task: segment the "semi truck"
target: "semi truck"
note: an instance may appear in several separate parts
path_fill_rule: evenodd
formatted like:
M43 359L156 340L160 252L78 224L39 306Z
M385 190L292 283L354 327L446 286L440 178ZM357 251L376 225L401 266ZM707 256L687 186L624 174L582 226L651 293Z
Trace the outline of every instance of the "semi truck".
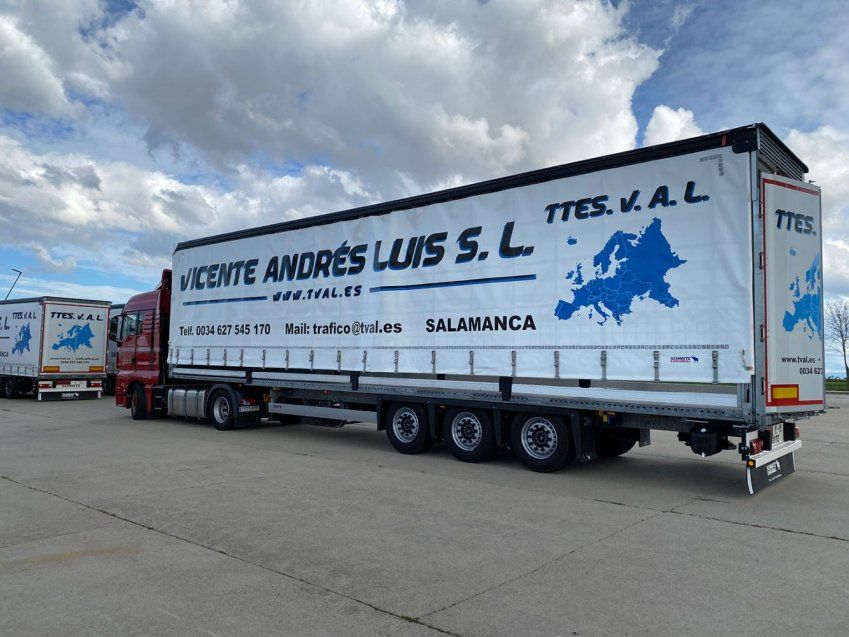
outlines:
M39 400L68 400L100 397L105 373L105 364L109 303L104 301L76 299L44 296L0 301L0 380L3 396L8 399L31 393Z
M806 165L764 124L753 125L359 208L181 242L155 290L129 299L121 314L116 401L137 419L166 416L208 420L221 431L258 423L262 417L325 424L374 423L401 453L421 453L440 440L462 461L484 461L505 448L531 470L547 472L650 444L652 430L670 432L700 457L734 449L741 457L751 494L795 471L795 452L802 446L798 423L824 409L820 188L805 181Z

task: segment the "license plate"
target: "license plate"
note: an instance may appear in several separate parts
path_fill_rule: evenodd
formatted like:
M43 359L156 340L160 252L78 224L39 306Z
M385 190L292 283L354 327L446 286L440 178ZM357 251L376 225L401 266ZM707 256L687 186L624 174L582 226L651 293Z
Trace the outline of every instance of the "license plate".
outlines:
M62 389L84 389L88 387L86 381L74 380L76 381L56 381L55 386Z
M783 424L779 424L771 427L771 442L773 450L777 445L784 443L784 437Z

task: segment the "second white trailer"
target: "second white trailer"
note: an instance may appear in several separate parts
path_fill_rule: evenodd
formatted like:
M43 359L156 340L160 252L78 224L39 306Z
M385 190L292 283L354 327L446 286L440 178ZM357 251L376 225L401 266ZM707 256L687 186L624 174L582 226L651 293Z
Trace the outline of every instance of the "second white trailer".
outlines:
M21 394L34 393L39 400L63 400L100 397L105 370L105 364L109 302L50 297L0 301L0 379L4 398L14 398Z

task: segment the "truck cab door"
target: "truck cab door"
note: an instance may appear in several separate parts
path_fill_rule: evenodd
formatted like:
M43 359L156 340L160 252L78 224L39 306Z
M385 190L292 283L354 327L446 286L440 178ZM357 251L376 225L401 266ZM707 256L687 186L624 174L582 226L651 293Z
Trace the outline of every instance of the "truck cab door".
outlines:
M139 312L127 313L122 315L121 320L117 358L118 368L122 370L135 370L137 367L137 357L136 353L139 324Z
M138 326L135 341L136 363L137 369L146 371L151 369L152 365L152 352L154 340L153 327L153 320L154 312L149 310L138 312Z

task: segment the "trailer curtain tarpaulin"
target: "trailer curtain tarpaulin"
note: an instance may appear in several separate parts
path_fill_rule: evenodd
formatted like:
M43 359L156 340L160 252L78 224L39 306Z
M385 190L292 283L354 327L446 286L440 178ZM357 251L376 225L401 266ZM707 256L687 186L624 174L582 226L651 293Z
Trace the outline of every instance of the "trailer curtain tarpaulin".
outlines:
M173 307L169 360L172 364L382 372L443 373L554 378L749 382L753 370L751 186L748 155L722 148L548 181L411 209L179 249L174 255Z

